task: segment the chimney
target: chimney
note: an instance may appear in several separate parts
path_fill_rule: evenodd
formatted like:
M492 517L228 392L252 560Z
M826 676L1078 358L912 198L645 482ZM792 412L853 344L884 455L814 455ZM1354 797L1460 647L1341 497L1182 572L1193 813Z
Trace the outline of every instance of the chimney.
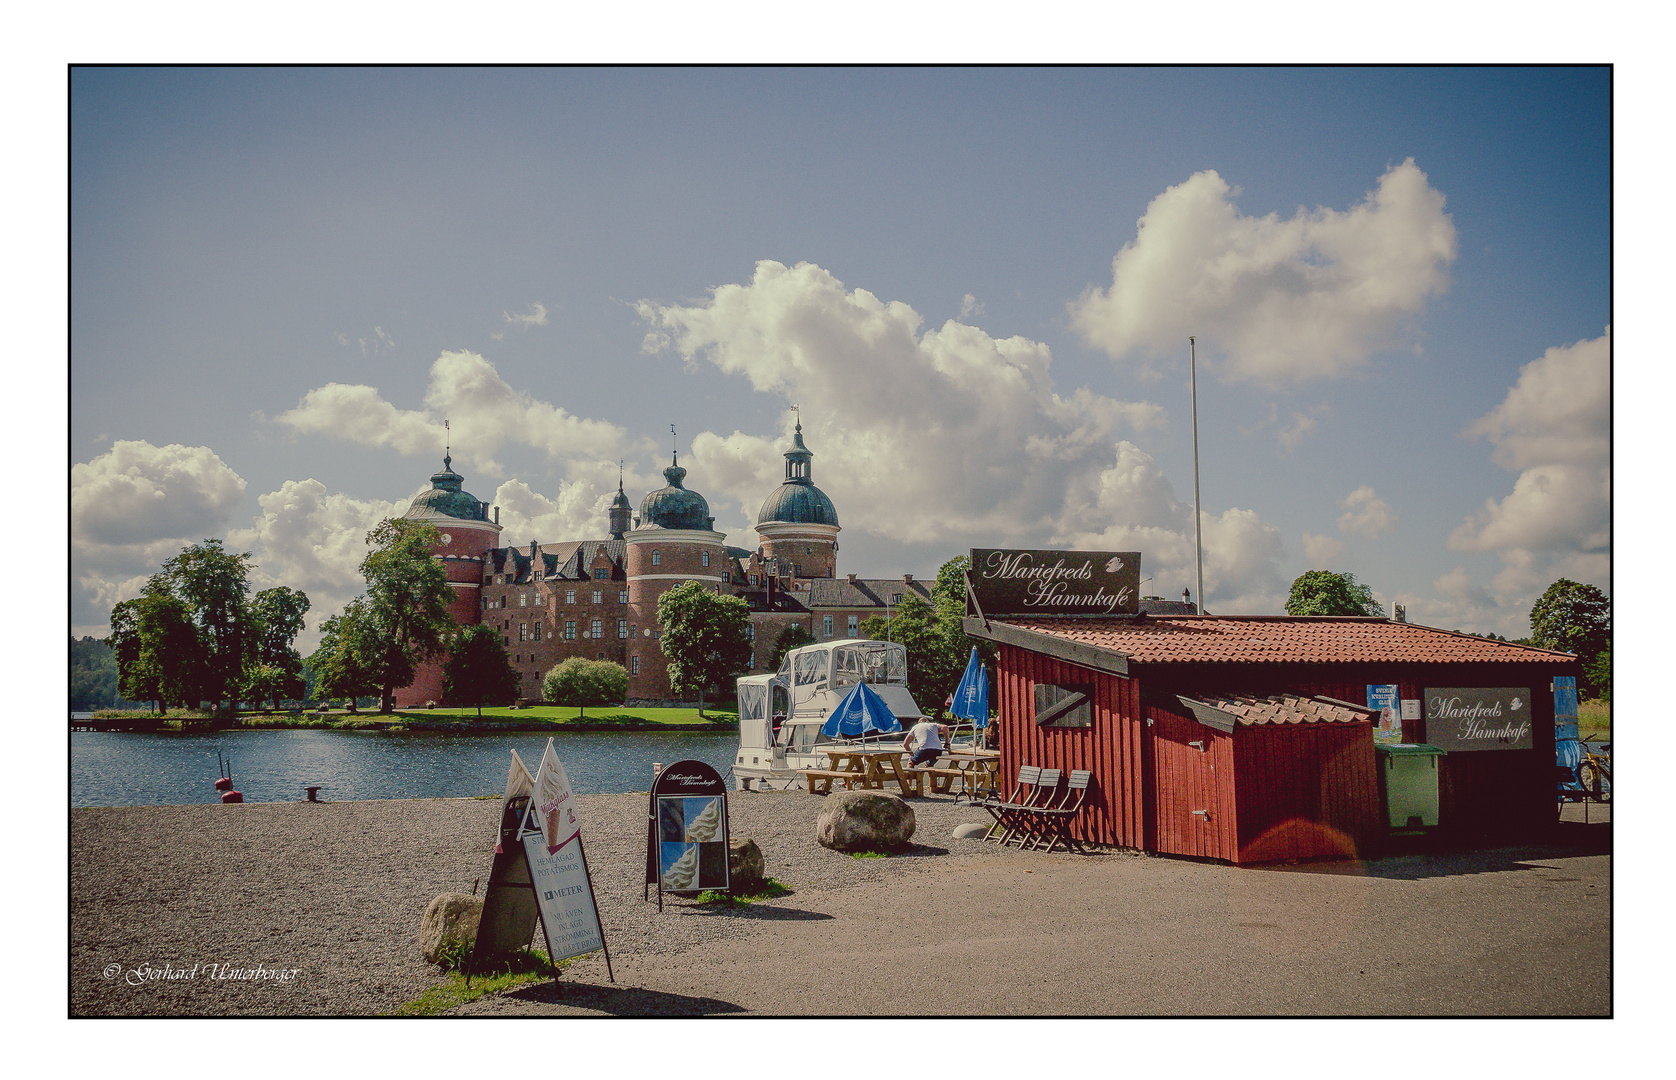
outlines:
M1406 623L1406 610L1404 605L1398 604L1393 604L1393 621L1401 623Z
M1191 596L1190 589L1184 587L1182 603L1187 604L1191 604Z
M849 573L847 576L848 585L855 586L857 575L853 573Z
M495 505L494 510L494 523L499 526L499 507Z
M903 582L906 584L911 584L913 581L913 574L903 574Z

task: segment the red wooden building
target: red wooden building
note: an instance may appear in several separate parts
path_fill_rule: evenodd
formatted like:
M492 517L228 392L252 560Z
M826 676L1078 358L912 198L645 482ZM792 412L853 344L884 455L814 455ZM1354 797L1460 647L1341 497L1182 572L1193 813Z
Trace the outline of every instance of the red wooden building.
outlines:
M1489 840L1529 834L1554 820L1553 676L1577 674L1574 656L1378 618L1140 615L1121 617L968 617L967 632L998 644L997 697L1003 777L1009 781L1022 765L1092 770L1095 784L1073 830L1091 843L1246 863L1372 853L1385 831L1372 727L1378 714L1364 705L1369 687L1397 685L1402 699L1419 704L1433 688L1522 688L1530 720L1518 748L1447 753L1439 761L1439 830ZM1402 720L1402 742L1423 743L1429 734L1422 718Z

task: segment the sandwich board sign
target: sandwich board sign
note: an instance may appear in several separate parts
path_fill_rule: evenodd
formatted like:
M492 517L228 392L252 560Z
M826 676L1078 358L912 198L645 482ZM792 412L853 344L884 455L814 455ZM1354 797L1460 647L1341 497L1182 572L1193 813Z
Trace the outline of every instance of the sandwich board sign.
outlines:
M714 767L697 760L685 760L666 766L654 781L649 798L646 886L642 899L654 882L658 888L658 904L661 912L663 894L692 895L705 890L730 890L726 784Z
M556 961L603 949L609 978L614 979L586 861L574 795L550 738L533 779L515 755L503 806L502 829L471 967L488 955L523 928L523 940L509 947L527 944L532 930L522 912L529 907L541 924L550 959ZM518 802L523 803L517 826L509 830L506 824Z

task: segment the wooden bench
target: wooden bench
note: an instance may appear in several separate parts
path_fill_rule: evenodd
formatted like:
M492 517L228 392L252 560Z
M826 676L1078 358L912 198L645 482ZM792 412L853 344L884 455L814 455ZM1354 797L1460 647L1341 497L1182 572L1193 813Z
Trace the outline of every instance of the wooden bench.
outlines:
M936 794L948 794L958 780L964 785L966 770L955 768L944 768L930 767L918 771L929 780L932 792Z
M827 794L831 792L833 784L837 781L842 780L847 790L852 790L856 781L866 782L865 774L849 771L808 769L803 771L809 793L818 794Z

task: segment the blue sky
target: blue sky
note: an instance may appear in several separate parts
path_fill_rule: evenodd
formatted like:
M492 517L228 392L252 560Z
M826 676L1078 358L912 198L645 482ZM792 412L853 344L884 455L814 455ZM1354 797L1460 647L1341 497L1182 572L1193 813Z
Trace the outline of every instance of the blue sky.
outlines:
M1290 579L1310 567L1353 572L1420 622L1521 636L1532 600L1559 575L1609 586L1610 73L1604 68L590 69L79 69L70 78L71 632L102 634L109 609L184 544L215 535L256 554L263 577L308 591L317 623L353 594L365 528L407 501L439 464L445 415L468 490L501 506L509 544L599 536L622 459L631 500L660 484L674 423L689 477L735 545L754 547L753 514L776 480L797 402L820 484L841 515L841 572L926 575L969 546L1099 546L1141 551L1147 591L1176 596L1192 581L1192 464L1186 336L1197 334L1208 608L1226 612L1280 611Z

